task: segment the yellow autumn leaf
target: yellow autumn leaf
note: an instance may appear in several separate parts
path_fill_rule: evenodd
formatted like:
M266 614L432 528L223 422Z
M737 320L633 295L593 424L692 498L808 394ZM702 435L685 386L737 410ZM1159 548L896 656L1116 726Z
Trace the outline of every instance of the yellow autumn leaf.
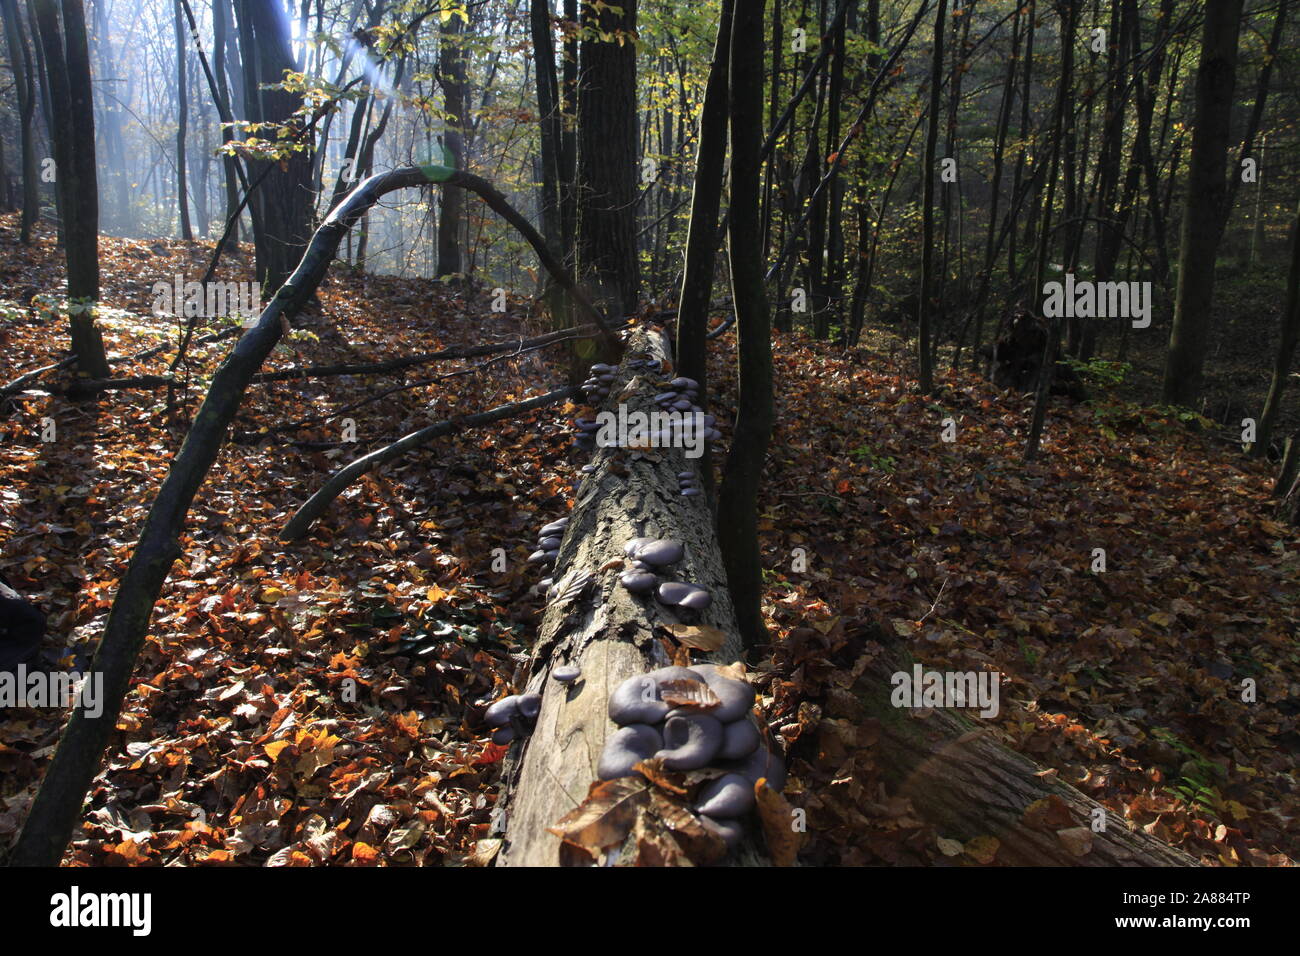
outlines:
M268 587L263 590L259 598L260 603L273 604L277 602L285 596L285 592L276 587Z
M267 754L274 761L283 750L290 746L290 742L286 740L274 741L264 745L264 750Z
M1243 821L1249 818L1249 809L1239 802L1234 800L1229 800L1225 802L1225 807L1234 819L1238 821Z

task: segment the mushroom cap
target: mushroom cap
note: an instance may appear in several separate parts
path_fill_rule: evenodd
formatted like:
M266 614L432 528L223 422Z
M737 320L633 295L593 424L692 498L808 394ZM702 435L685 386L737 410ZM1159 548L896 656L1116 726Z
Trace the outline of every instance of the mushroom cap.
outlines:
M668 403L675 400L678 396L677 392L673 391L669 391L657 394L653 397L653 401L660 404Z
M664 749L655 754L663 761L664 768L675 771L694 770L705 766L716 757L723 744L724 734L721 722L708 714L681 714L670 718L664 722Z
M626 556L634 556L636 551L641 547L656 540L651 537L635 537L625 542L623 549Z
M518 696L518 703L519 713L524 717L528 719L535 719L540 712L542 700L541 694L536 692L530 692Z
M697 477L697 473L690 470L687 470L677 473L677 478L682 481L687 480L692 480Z
M684 377L673 378L669 384L674 388L683 389L698 389L698 382L690 378Z
M608 714L611 720L620 725L641 724L654 724L660 722L671 708L659 698L659 692L654 678L646 673L629 678L620 684L610 696L608 704Z
M700 790L695 808L698 813L720 819L731 819L741 816L750 810L755 805L755 798L751 781L738 773L728 773L705 784Z
M654 539L637 548L631 556L646 563L657 566L665 566L678 562L684 557L685 549L681 542L674 539Z
M694 586L686 583L674 581L665 581L659 585L656 596L661 603L671 606L676 606L680 601L694 590Z
M530 563L539 564L553 561L554 553L556 552L540 549L530 554L528 561Z
M680 489L680 496L689 497L699 496L702 492L698 487L690 486ZM699 593L707 596L709 592L701 591ZM692 605L685 605L685 601L681 602L684 606L694 606Z
M760 744L762 736L750 717L746 717L724 725L724 743L718 755L725 759L740 759L750 755Z
M658 729L648 724L634 723L624 726L607 737L598 763L597 772L599 779L606 780L631 775L635 764L651 757L662 748L663 739Z
M700 675L722 703L710 713L727 724L747 715L753 706L755 695L754 688L746 682L727 677L717 672L717 665L705 663L691 666L691 670Z
M678 606L695 610L704 610L712 604L712 598L710 592L702 588L692 585L693 590L678 601ZM699 489L689 489L681 493L688 497L699 494Z
M484 714L484 719L490 726L499 727L506 725L519 714L519 695L510 695L497 701L488 707Z
M577 664L561 665L552 671L550 676L558 682L567 684L577 680L581 675L581 669Z
M516 736L516 732L512 726L503 726L493 732L491 739L494 744L503 745L508 744L514 740Z
M539 531L539 537L543 537L560 534L566 529L571 518L565 517L551 522L543 526Z
M687 667L671 665L649 672L649 676L653 678L658 686L662 686L665 682L686 680L707 682L706 678Z
M609 699L608 712L611 719L621 725L637 723L656 724L664 720L670 709L669 705L661 700L662 685L670 681L704 681L701 676L684 667L669 666L629 678L619 685Z
M759 746L745 758L735 761L728 761L723 765L728 769L744 777L753 783L765 777L769 786L778 792L783 791L786 780L786 773L783 759L773 751L769 750L765 742L760 742Z
M619 574L619 581L626 589L635 594L646 594L653 590L657 581L656 576L648 571L630 570Z
M562 538L553 535L540 538L538 542L539 549L546 551L553 551L559 549Z

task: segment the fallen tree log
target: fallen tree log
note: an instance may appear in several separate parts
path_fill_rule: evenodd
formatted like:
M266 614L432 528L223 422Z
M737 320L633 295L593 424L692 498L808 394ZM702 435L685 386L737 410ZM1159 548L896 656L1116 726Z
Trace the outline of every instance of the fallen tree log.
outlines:
M549 829L586 799L606 737L615 729L607 714L609 695L625 679L671 663L660 635L681 624L705 625L723 632L716 659L728 663L739 659L743 651L705 496L681 497L677 474L693 467L681 448L597 448L592 462L597 468L580 485L553 574L558 585L589 573L592 581L574 597L554 599L547 608L532 655L526 689L543 693L534 733L512 749L507 765L513 783L498 801L498 820L504 820L504 840L496 863L507 866L561 865L576 862ZM714 600L705 611L677 613L649 598L636 597L617 583L627 539L643 536L680 539L687 556L672 569L673 578L708 588ZM629 411L657 411L652 399L660 376L627 366L625 361L612 383L606 408L625 404ZM667 345L661 332L635 329L626 354L668 362ZM567 686L548 678L554 667L566 664L581 667L581 682Z
M1116 814L1000 742L996 727L967 718L960 710L937 708L923 712L891 706L892 675L913 672L910 658L882 641L884 648L866 667L853 690L874 718L879 731L874 760L884 769L885 778L941 836L964 841L992 835L998 842L994 863L1013 866L1198 866L1190 855L1131 825Z

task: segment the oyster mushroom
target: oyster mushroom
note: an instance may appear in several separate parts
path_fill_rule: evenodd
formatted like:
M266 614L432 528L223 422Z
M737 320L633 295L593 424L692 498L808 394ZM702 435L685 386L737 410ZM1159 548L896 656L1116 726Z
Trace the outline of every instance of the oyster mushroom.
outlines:
M604 781L630 775L636 763L650 758L663 747L663 739L658 729L648 724L633 723L622 727L606 739L597 767L597 776Z
M717 672L717 665L709 664L696 664L689 669L702 677L721 702L718 708L712 711L713 716L726 723L738 720L746 715L752 709L755 697L754 688L746 682L727 677Z
M484 714L484 719L491 727L502 727L508 724L511 720L519 715L519 699L517 695L510 695L497 701L487 708Z
M741 759L752 753L760 745L761 737L759 730L748 716L724 725L724 742L718 756L725 759Z
M619 574L619 580L623 587L635 594L646 594L651 592L655 587L657 579L655 575L646 571L630 570Z
M656 539L648 542L637 548L630 556L651 565L658 566L665 566L678 562L684 557L685 549L681 542L673 539Z
M664 748L656 754L662 761L665 768L676 771L699 769L715 758L723 745L724 733L721 722L708 714L681 714L667 719L664 724Z
M701 788L695 807L696 811L703 815L719 819L731 819L741 816L753 808L755 801L752 783L745 777L736 773L729 773L707 783Z

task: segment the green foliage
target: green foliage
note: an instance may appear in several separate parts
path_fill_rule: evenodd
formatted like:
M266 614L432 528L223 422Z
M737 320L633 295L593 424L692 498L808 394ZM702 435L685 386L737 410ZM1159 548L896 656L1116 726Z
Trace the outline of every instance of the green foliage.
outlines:
M1110 388L1116 387L1123 383L1132 370L1131 363L1107 360L1097 357L1084 361L1069 357L1063 361L1089 385Z
M849 456L856 461L867 461L873 469L887 473L893 473L898 461L892 456L878 454L870 444L864 444L849 451Z

